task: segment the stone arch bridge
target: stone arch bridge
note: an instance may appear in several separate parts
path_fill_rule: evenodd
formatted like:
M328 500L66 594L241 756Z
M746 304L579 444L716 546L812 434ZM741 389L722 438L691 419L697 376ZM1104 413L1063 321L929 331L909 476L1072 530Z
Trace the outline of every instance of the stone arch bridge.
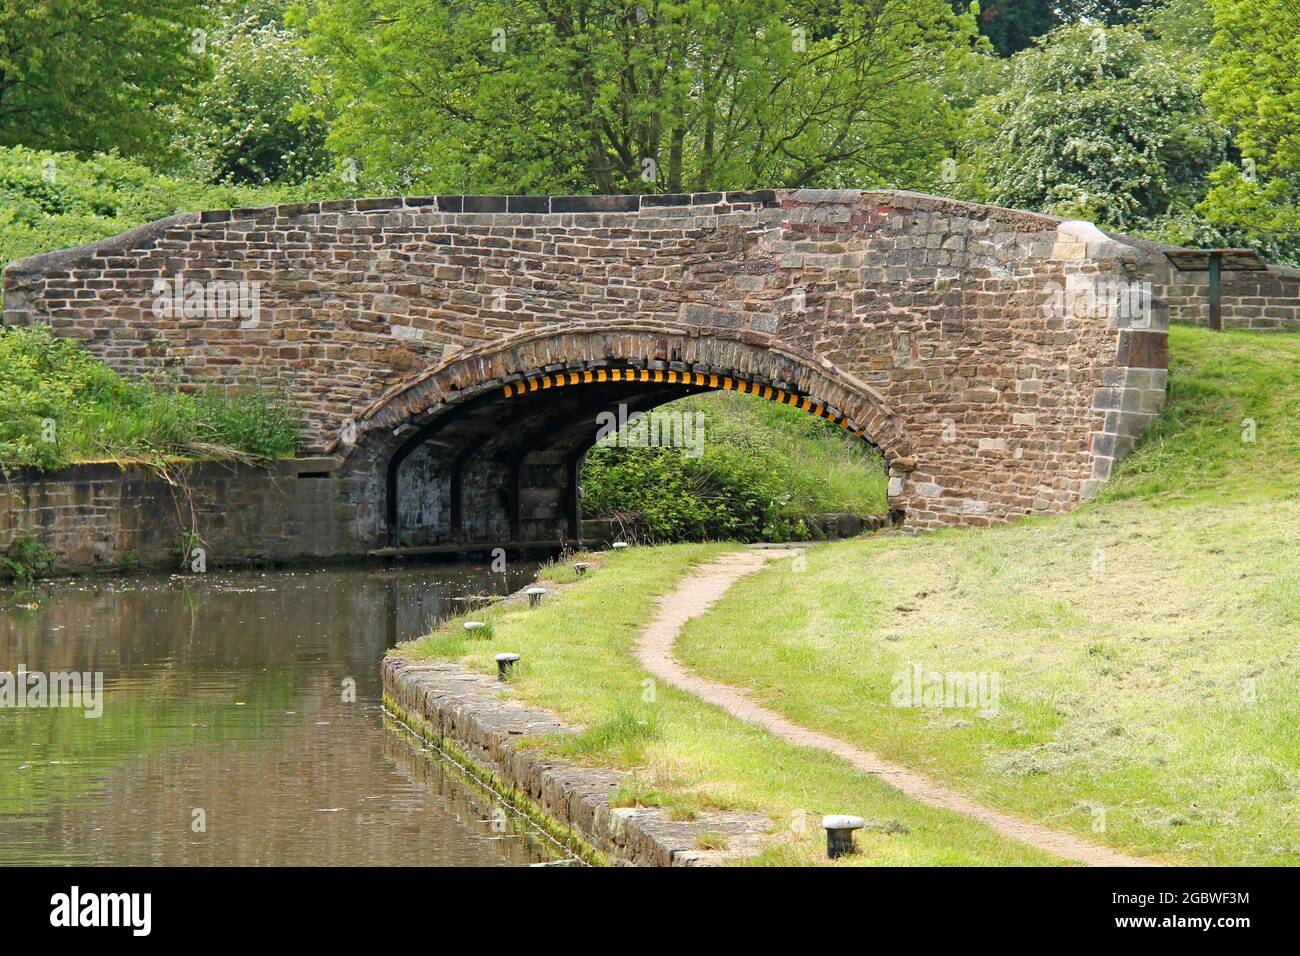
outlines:
M328 523L329 552L354 553L394 543L545 541L576 537L581 526L577 468L597 435L597 415L620 406L643 411L688 393L732 387L830 419L879 449L889 470L889 508L906 529L983 524L1067 510L1092 495L1158 411L1165 393L1167 312L1156 285L1161 257L1141 243L1108 237L1089 224L909 193L888 191L764 190L707 194L579 197L416 197L350 200L178 215L105 241L14 262L4 276L6 323L47 323L123 373L178 376L183 383L259 381L287 388L304 415L306 455L297 480L311 483L311 521Z

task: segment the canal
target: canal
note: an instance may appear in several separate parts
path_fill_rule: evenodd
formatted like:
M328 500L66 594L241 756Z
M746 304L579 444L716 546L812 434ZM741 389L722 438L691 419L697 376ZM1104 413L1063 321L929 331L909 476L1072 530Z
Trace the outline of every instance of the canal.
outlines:
M378 664L389 646L422 633L457 610L457 595L509 592L531 581L537 567L522 564L503 574L472 565L427 565L395 571L371 567L59 581L0 610L0 672L103 672L103 714L96 719L75 708L0 708L0 864L209 865L523 865L557 860L548 843L436 755L383 718Z

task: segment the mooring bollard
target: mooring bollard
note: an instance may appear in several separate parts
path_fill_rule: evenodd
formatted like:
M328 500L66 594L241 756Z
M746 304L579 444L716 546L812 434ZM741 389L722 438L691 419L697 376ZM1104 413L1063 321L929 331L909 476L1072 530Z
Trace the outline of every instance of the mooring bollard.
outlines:
M577 562L573 566L578 577L586 576L585 575L590 566L590 564L586 562Z
M520 659L520 655L516 653L501 653L494 656L498 667L498 680L502 681L506 680L513 665Z
M829 815L823 817L822 824L827 834L827 856L832 859L854 852L854 831L861 828L865 825L864 819L860 817L844 815Z
M486 623L479 621L466 621L463 626L468 636L473 637L480 636L476 633L486 628Z
M528 596L530 608L540 606L543 597L546 593L546 589L541 587L532 587L525 589Z
M624 549L628 547L628 543L620 541L616 541L612 543L611 547L616 550Z

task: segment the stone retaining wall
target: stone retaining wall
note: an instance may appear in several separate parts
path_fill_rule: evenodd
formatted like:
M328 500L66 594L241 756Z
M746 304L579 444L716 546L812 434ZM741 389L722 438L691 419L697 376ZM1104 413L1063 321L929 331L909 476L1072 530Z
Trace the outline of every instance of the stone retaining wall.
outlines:
M1223 327L1260 331L1300 329L1300 269L1270 266L1267 271L1224 271L1221 275L1221 315ZM1201 326L1209 326L1209 289L1207 271L1179 271L1164 257L1164 252L1178 247L1136 239L1124 239L1126 243L1151 253L1149 272L1153 298L1167 303L1170 318L1174 321Z
M270 469L210 462L193 464L184 469L188 495L151 471L109 463L79 464L49 474L24 469L10 474L0 488L0 552L21 537L36 538L54 553L57 573L138 568L181 568L182 533L189 531L191 502L206 564L211 567L260 561L279 562L364 553L364 546L350 538L351 511L336 487L336 459L318 458L277 462Z
M674 821L661 809L610 807L609 798L629 775L625 772L565 764L518 746L518 739L544 737L572 730L550 713L503 699L501 683L453 664L416 662L399 656L388 656L381 666L386 707L435 746L450 743L455 751L469 759L486 778L509 791L508 796L531 803L596 850L621 863L654 866L688 866L707 865L755 850L769 826L767 817L760 814L705 812L692 821ZM696 844L700 833L727 835L727 851L699 849Z

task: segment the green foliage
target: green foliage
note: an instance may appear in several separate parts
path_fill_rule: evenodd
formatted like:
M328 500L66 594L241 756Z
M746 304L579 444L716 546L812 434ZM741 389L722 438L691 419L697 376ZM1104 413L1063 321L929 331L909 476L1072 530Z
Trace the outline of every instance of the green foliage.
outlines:
M1300 3L1295 0L1212 0L1215 34L1205 76L1206 100L1220 120L1232 126L1242 163L1222 165L1212 176L1212 188L1200 211L1243 243L1259 248L1274 258L1300 265L1300 102Z
M321 179L301 186L254 189L246 186L212 185L161 175L134 161L109 153L82 159L72 154L33 150L22 147L0 148L0 264L40 252L79 245L118 234L139 225L181 212L218 208L264 205L345 194L352 188L348 183Z
M650 4L484 0L473 4L408 0L321 0L301 6L292 21L306 30L309 48L325 65L317 83L332 98L330 144L335 154L356 159L372 178L421 191L537 193L674 191L784 185L858 185L914 181L931 170L954 133L956 119L935 84L964 61L975 37L973 17L955 16L946 0L882 0L867 4L796 3L783 0L690 1Z
M53 555L49 548L36 539L29 536L16 536L0 559L0 568L5 576L13 580L21 587L29 586L34 580L51 572L53 568Z
M1175 324L1170 330L1170 384L1166 407L1102 492L1102 501L1133 497L1160 503L1241 500L1296 496L1300 487L1300 377L1300 334L1290 332L1267 333L1232 330L1217 331Z
M1061 24L1057 0L982 0L978 5L978 22L981 33L989 39L996 50L1003 55L1011 55L1028 47L1034 38L1047 33ZM959 12L969 8L971 0L952 0L953 8Z
M306 105L312 100L310 81L318 66L302 47L300 34L284 26L274 10L254 7L234 11L211 37L212 74L199 85L178 140L197 178L211 182L228 181L245 184L300 183L325 172L329 162L324 146L326 128L319 117L311 114Z
M45 327L0 329L0 465L53 469L80 460L149 460L194 453L217 457L234 452L264 458L290 457L298 447L298 422L292 414L257 388L249 387L228 396L205 390L194 394L156 390L145 382L127 382L70 341L53 337Z
M691 458L686 449L663 447L593 447L588 453L582 476L584 514L593 517L630 513L654 541L716 540L773 541L809 538L811 516L836 510L866 514L883 512L885 478L880 458L872 448L833 425L796 409L726 392L680 400L655 411L705 416L703 454Z
M192 48L206 17L206 4L195 0L150 0L146 3L124 3L119 0L6 0L0 7L0 146L22 144L47 149L88 151L118 149L128 152L160 155L167 138L167 112L157 107L184 98L188 86L205 71L203 55Z
M1189 215L1203 196L1205 177L1225 157L1227 134L1200 102L1196 68L1185 57L1133 28L1082 24L1061 28L1010 61L1005 89L981 101L974 113L967 171L976 198L1004 205L1085 218L1119 230L1160 232L1165 224Z
M1150 0L981 0L977 4L979 29L1001 55L1009 56L1029 47L1035 38L1045 35L1063 24L1081 22L1114 24L1129 21L1150 4ZM953 9L962 13L971 6L971 0L952 0ZM1173 0L1178 4L1188 0Z

